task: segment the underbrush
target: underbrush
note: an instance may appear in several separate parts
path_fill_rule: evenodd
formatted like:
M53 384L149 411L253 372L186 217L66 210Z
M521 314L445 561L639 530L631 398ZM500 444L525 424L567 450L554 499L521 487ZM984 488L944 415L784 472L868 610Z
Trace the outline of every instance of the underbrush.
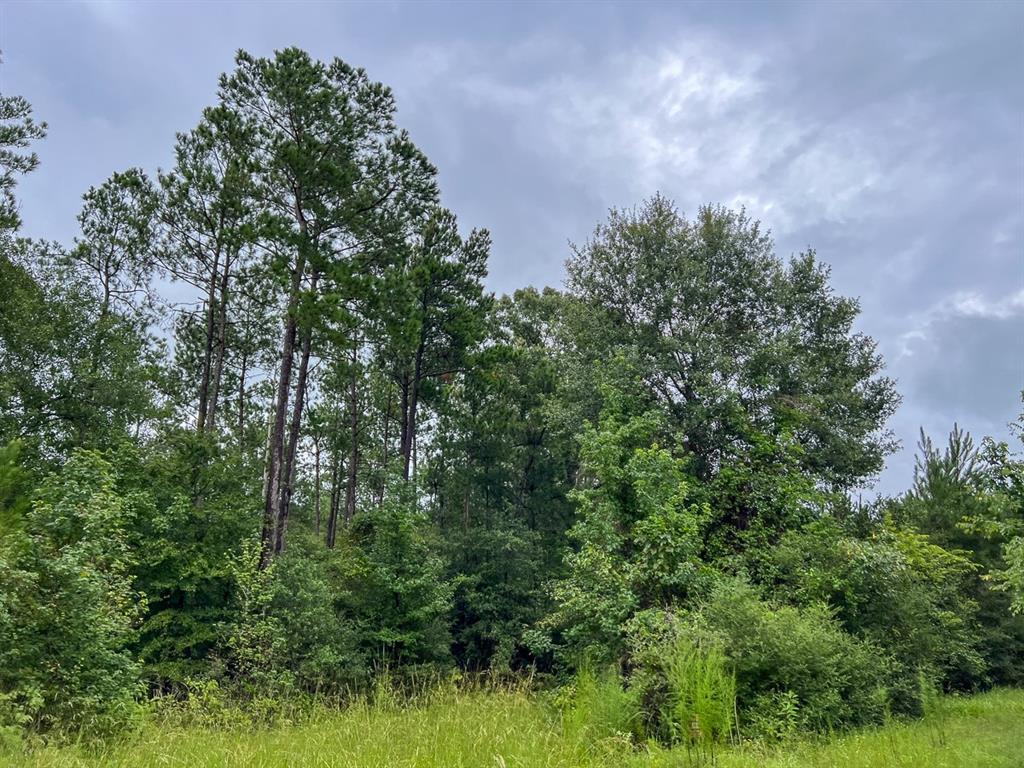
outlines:
M334 766L341 768L617 768L744 768L755 765L770 768L873 768L890 765L905 768L1012 768L1024 764L1024 691L1000 690L973 697L944 697L930 703L930 712L921 720L853 731L843 735L789 738L780 742L750 741L701 751L682 741L668 748L629 731L637 715L614 674L586 676L560 697L534 693L523 684L453 678L418 690L396 690L351 698L341 707L312 699L280 708L270 726L240 709L232 714L202 709L221 693L196 693L206 699L159 704L140 730L117 741L59 746L27 744L0 757L4 768L155 768L159 766L233 767Z

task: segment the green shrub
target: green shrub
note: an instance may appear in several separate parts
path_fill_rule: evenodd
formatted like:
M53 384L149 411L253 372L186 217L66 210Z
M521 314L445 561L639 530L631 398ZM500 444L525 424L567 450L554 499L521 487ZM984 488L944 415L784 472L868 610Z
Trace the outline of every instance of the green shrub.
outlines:
M234 560L241 543L259 535L259 517L252 512L263 502L259 484L250 479L242 454L218 443L214 435L197 435L192 428L168 429L156 435L153 443L143 448L125 440L111 457L118 474L118 489L127 496L134 509L128 540L137 561L132 570L135 585L147 595L149 609L140 626L132 648L143 665L143 676L154 691L183 693L189 682L201 678L223 678L224 671L221 653L224 626L234 621L236 606Z
M674 614L655 610L640 613L629 625L631 665L630 685L641 706L646 735L668 744L685 744L687 748L710 753L716 745L727 741L733 731L735 710L735 679L721 645L716 642L695 643L694 638L685 632L685 626Z
M710 580L708 566L700 560L702 534L710 514L708 506L693 502L686 460L657 443L658 432L664 428L663 416L653 411L637 415L629 414L628 395L608 390L614 404L604 410L597 426L587 425L581 437L581 478L579 487L569 495L578 505L576 522L568 534L577 546L565 553L565 575L551 586L556 609L542 622L561 642L561 659L584 655L610 663L619 659L626 647L626 625L638 611L689 600L705 591Z
M428 519L397 494L381 507L364 509L338 537L335 549L328 549L310 533L294 531L287 550L261 570L259 543L252 540L232 564L232 588L236 599L234 617L227 627L225 647L229 670L245 699L275 698L303 693L337 696L369 687L373 669L398 677L429 677L451 662L448 623L453 587L444 577L444 565Z
M231 563L236 603L234 618L227 628L225 649L232 677L252 696L277 696L291 692L296 680L287 665L287 638L280 620L271 610L274 597L277 561L264 569L259 568L261 549L257 539L245 543L240 554Z
M77 451L60 470L46 478L28 505L7 495L5 517L17 509L18 520L9 519L0 540L0 727L9 733L16 728L80 733L100 737L130 725L138 716L139 666L126 648L145 601L133 591L127 573L131 562L124 538L126 507L114 488L109 464L94 452ZM0 477L17 475L15 449L0 454Z
M360 510L345 535L349 562L339 574L343 580L342 607L354 618L360 648L367 658L392 669L445 666L451 663L451 639L449 624L454 586L445 576L446 570L436 532L426 515L417 509L409 487L398 485L385 498L383 505Z
M922 713L918 675L922 673L950 689L984 677L984 663L978 652L974 602L964 597L961 588L973 565L964 556L929 543L925 537L911 531L879 528L869 540L848 536L834 521L822 520L787 535L772 555L773 589L795 605L806 606L823 603L831 607L845 630L886 650L895 662L890 683L893 712L917 716Z
M752 587L742 582L725 582L688 622L687 630L699 643L720 642L735 671L742 735L775 736L781 730L805 729L825 731L882 722L887 714L887 682L892 663L890 658L868 642L845 633L827 608L818 604L805 607L779 606L761 600ZM795 710L780 722L768 723L765 716L783 702Z
M359 638L354 617L346 609L347 584L343 577L346 564L339 561L352 555L346 550L328 550L317 540L293 536L288 550L275 560L270 611L279 624L281 636L281 661L298 686L304 691L333 692L366 685L368 670L366 653L359 648Z

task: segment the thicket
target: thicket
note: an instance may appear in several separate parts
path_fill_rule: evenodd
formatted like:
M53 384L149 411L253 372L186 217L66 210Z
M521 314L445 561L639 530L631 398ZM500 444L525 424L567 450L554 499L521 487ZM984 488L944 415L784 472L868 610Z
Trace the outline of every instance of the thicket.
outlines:
M802 730L828 731L921 713L936 690L967 691L1024 680L1024 464L1007 445L954 432L942 450L923 435L912 489L867 505L852 502L896 445L885 426L899 399L871 339L856 331L857 301L834 294L813 251L781 261L768 234L741 212L706 206L690 220L660 195L610 217L569 257L565 290L528 288L497 298L483 288L490 243L486 230L464 233L440 201L435 169L397 125L391 91L340 60L321 63L291 48L264 60L241 53L196 127L178 135L171 169L122 171L84 194L80 236L70 245L19 238L15 180L38 164L29 146L46 134L23 98L0 96L0 685L0 727L5 735L106 734L131 725L150 696L200 711L237 710L271 721L289 701L406 689L455 669L553 686L565 727L600 738L655 739L705 756L735 737L777 739Z

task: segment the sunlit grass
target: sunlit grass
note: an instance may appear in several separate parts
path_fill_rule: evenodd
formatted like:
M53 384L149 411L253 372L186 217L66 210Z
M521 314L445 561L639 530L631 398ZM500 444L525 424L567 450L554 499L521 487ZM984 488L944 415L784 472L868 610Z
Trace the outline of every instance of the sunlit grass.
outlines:
M184 728L151 723L129 741L91 751L82 747L46 747L0 759L0 765L44 768L94 766L143 768L173 766L271 768L290 766L333 766L349 768L477 768L597 767L664 768L691 766L686 750L638 749L613 736L594 743L578 737L578 730L563 728L557 714L541 700L521 690L503 691L441 692L416 706L403 708L377 707L360 702L342 711L321 710L299 724L257 730ZM1024 692L1003 690L971 698L945 700L936 713L922 721L824 739L793 742L770 750L752 746L720 752L717 763L723 767L806 768L1017 768L1024 765Z
M722 768L902 768L1021 768L1024 764L1024 690L1002 690L967 698L947 698L939 704L936 712L923 720L906 723L893 723L883 728L858 731L834 737L795 741L773 749L751 746L721 753L718 764ZM632 768L687 766L686 759L668 752L636 759L628 764Z

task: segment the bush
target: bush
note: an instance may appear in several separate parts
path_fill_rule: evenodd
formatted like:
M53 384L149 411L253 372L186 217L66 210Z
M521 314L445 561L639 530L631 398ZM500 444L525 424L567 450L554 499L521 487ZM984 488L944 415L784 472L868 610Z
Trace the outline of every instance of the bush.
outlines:
M96 452L76 452L61 470L46 478L29 505L9 495L1 502L6 523L0 541L0 729L9 734L16 728L30 727L39 731L81 732L101 737L129 725L138 714L139 666L126 648L145 602L132 589L127 573L130 561L124 542L125 507L114 489L109 465ZM0 452L0 488L18 474L15 448Z
M395 670L405 667L449 665L451 661L451 638L448 621L451 613L454 585L445 578L445 565L435 531L426 516L416 508L407 488L399 487L386 497L382 507L361 510L346 533L348 555L352 560L344 576L346 608L355 618L360 647L368 659Z
M287 550L260 570L259 543L253 540L231 566L236 603L233 621L228 625L226 648L230 669L246 698L290 696L299 693L338 695L367 688L373 670L412 677L426 673L427 677L449 663L451 638L447 624L454 588L444 577L444 564L427 518L410 505L388 498L382 508L364 509L338 537L335 549L327 549L310 532L294 531Z
M834 521L822 520L786 536L771 557L772 588L796 605L807 607L823 603L831 607L845 630L886 650L895 660L891 687L893 711L902 714L921 715L919 674L953 689L984 677L984 663L976 648L975 603L962 595L962 584L972 570L970 560L928 542L925 537L914 532L881 528L869 540L847 536Z
M326 550L319 541L306 539L296 535L292 539L288 550L275 560L270 610L279 624L281 636L281 659L293 679L304 691L335 692L355 686L364 686L367 679L367 660L365 651L361 650L354 617L345 610L348 583L344 579L346 567L352 567L341 560L351 560L351 552L344 550Z
M580 486L570 494L578 505L577 519L568 536L579 546L565 553L565 575L551 586L556 609L541 623L559 640L562 659L583 655L610 663L618 659L626 648L626 624L639 611L661 605L683 602L705 592L711 575L700 557L702 533L711 511L704 505L693 503L686 461L655 441L664 424L661 416L653 411L634 417L623 412L620 404L604 411L597 427L588 425L581 438ZM609 392L615 401L626 399L623 394Z
M883 722L887 712L887 682L892 664L891 659L868 642L845 633L826 606L814 605L803 608L779 606L761 600L752 587L742 582L725 582L687 623L686 631L699 645L720 643L735 671L737 698L743 735L772 736L798 728L825 731Z
M666 744L683 744L701 754L713 754L714 746L728 740L733 731L735 708L735 679L721 645L715 642L705 642L699 646L685 630L684 625L674 614L656 610L640 613L629 625L630 646L632 670L630 684L642 707L645 730L648 735Z
M233 621L227 626L225 649L232 675L247 691L251 697L280 695L291 691L294 685L294 676L287 666L287 639L280 621L271 610L275 590L276 562L264 569L259 568L261 550L259 541L253 540L244 544L241 553L231 562L236 608ZM193 686L189 687L189 697L193 692ZM200 687L201 692L208 689Z

